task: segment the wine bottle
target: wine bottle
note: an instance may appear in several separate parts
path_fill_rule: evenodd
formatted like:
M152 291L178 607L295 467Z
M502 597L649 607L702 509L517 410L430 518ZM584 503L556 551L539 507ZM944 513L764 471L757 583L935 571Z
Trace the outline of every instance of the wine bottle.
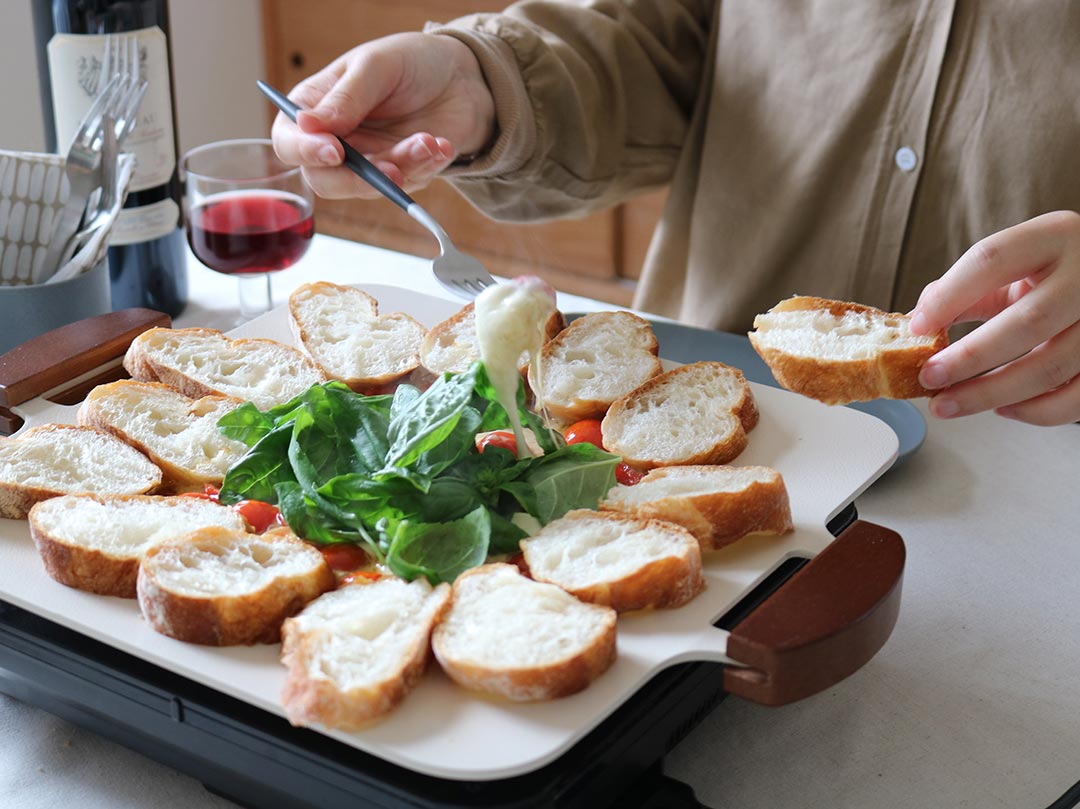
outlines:
M52 32L48 32L47 51L52 113L58 149L62 154L67 149L82 118L108 77L100 75L107 34L124 34L137 38L141 74L150 83L141 105L136 126L124 145L124 151L135 154L136 168L125 204L114 226L108 251L113 309L145 307L179 316L187 301L187 255L181 219L180 198L167 0L36 0L51 4Z

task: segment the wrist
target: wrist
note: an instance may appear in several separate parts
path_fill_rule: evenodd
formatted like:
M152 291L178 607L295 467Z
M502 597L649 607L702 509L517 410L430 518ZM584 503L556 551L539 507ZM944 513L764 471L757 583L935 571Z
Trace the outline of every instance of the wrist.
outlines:
M498 137L498 131L495 99L485 77L479 60L470 47L459 39L452 37L444 37L454 50L454 64L471 113L470 117L474 125L458 143L454 144L460 154L455 162L461 163L469 162L490 149Z

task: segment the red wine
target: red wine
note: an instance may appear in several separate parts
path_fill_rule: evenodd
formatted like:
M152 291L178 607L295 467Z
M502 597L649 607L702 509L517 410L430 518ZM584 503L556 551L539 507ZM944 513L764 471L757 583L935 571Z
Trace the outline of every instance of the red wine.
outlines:
M180 214L174 107L169 46L169 18L166 0L35 0L35 30L42 50L46 52L50 78L48 97L43 97L46 112L51 106L56 146L60 152L65 152L82 116L108 77L102 77L102 58L107 34L129 34L137 38L141 74L150 82L140 108L138 123L123 148L137 157L135 175L129 187L128 197L112 231L108 256L113 310L140 305L176 316L182 312L188 295L187 260Z
M189 211L189 243L193 252L205 265L219 272L228 274L261 273L284 269L294 264L306 252L315 230L311 205L301 197L287 192L261 190L229 192L210 196Z

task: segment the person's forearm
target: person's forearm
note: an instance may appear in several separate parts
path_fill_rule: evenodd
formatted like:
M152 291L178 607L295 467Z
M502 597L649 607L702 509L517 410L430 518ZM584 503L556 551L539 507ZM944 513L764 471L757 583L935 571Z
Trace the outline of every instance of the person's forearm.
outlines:
M498 132L491 149L471 163L448 172L459 189L489 215L503 219L526 220L584 213L614 204L639 189L661 185L670 177L686 132L707 59L706 51L713 4L704 0L596 0L585 4L531 0L511 6L502 14L474 15L429 30L464 41L478 57L495 101Z

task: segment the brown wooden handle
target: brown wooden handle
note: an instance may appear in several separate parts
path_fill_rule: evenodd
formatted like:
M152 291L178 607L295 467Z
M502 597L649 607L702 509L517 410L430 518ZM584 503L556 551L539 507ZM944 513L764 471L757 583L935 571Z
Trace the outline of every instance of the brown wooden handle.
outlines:
M895 625L899 610L906 550L900 535L882 526L858 520L732 630L727 647L728 655L749 667L727 666L724 672L725 690L762 705L788 704L828 688L859 669L882 647Z
M35 337L0 356L0 406L10 408L42 394L67 381L88 373L108 362L122 356L133 339L149 328L171 326L171 320L167 314L148 309L131 308L92 317L63 326Z

